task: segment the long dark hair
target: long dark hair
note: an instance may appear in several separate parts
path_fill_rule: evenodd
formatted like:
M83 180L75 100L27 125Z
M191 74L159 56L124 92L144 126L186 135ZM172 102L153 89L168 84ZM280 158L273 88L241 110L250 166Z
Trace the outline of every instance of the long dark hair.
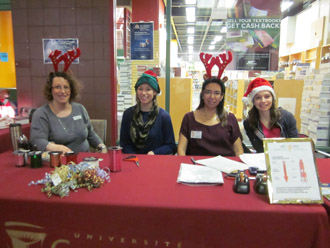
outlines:
M204 92L207 85L211 83L215 83L219 85L221 89L221 93L223 97L223 98L220 102L217 107L217 114L220 120L222 126L226 126L227 124L227 120L228 112L224 109L225 93L225 87L224 83L220 79L213 77L208 79L203 82L202 89L200 95L200 102L197 108L197 110L203 108L205 104L203 97Z
M270 129L277 127L279 127L277 123L279 121L280 117L280 112L275 106L275 101L273 95L272 97L272 105L269 111L270 111L270 121L269 125ZM248 113L248 121L253 130L257 129L259 121L260 121L260 117L258 109L257 109L254 104L252 108Z
M52 88L53 79L56 77L61 77L68 81L68 82L70 86L70 97L69 101L71 102L78 98L81 89L81 85L80 82L75 79L71 73L67 72L51 72L48 77L47 82L43 90L43 93L46 98L49 101L53 101Z

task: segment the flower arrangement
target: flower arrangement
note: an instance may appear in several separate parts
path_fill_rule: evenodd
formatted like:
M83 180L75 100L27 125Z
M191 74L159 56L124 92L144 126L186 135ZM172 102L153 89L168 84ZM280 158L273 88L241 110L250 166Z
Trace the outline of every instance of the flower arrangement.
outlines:
M53 195L57 195L62 198L69 195L70 190L76 190L79 188L86 188L90 190L101 187L105 182L110 182L110 173L105 170L85 162L78 164L70 163L67 165L61 165L60 167L56 167L54 170L49 173L46 173L44 178L35 182L31 181L28 186L32 185L45 184L41 191L45 193L50 197Z

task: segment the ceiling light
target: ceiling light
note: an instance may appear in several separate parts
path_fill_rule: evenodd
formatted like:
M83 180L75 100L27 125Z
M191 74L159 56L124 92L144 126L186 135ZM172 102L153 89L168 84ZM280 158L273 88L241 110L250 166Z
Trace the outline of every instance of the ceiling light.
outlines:
M227 9L230 8L234 8L234 7L236 4L236 0L226 0L225 2L225 6Z
M216 44L217 41L212 40L214 41L211 42L211 46L212 45Z
M210 45L209 48L209 50L214 50L215 48L215 46L214 45Z
M283 12L293 5L294 2L292 1L282 0L281 5L281 12Z
M220 31L220 33L226 33L227 31L227 27L225 26L223 26Z
M192 36L188 36L188 38L187 43L191 45L194 43L194 37Z
M214 41L218 41L222 40L222 36L215 36Z
M186 18L187 22L195 22L195 12L196 8L194 7L187 7L186 10Z
M191 54L193 53L193 46L189 45L191 46L188 46L188 53Z
M196 0L185 0L185 3L188 4L196 4Z
M188 27L187 32L189 34L194 34L195 32L195 28L193 27Z

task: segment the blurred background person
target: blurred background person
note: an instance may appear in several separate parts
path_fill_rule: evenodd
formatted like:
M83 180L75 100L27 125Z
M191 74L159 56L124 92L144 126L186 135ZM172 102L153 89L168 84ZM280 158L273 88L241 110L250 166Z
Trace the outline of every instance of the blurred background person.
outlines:
M10 95L10 91L7 89L0 89L0 117L7 117L14 118L16 114L16 106L13 102L9 100Z

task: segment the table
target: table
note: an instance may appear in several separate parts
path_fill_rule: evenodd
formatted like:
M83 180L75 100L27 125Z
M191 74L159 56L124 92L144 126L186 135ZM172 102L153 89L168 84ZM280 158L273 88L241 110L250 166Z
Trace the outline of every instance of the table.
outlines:
M10 129L8 128L4 129L0 129L0 153L2 153L9 150L12 150L13 148L11 140ZM22 133L26 135L29 139L30 135L30 124L25 124L23 125L22 126Z
M22 239L28 236L31 242L39 242L39 247L115 247L174 247L178 248L213 247L258 247L277 248L290 247L309 248L314 247L326 248L330 247L330 231L327 213L323 205L270 205L267 196L257 194L252 190L248 195L236 194L232 191L233 180L226 179L222 186L190 186L176 183L180 163L191 163L189 156L139 155L140 167L136 166L134 162L123 161L121 172L111 174L111 182L91 192L85 189L80 189L76 192L70 192L70 196L62 199L56 196L50 198L40 192L41 186L27 186L30 181L43 178L45 173L50 171L49 166L38 169L25 168L14 168L12 155L9 151L0 155L1 166L0 183L1 187L0 196L0 239L4 245L10 243L12 238ZM101 167L109 165L107 154L93 154L105 159L100 163ZM92 154L79 154L79 160Z
M321 183L330 183L330 159L318 159L317 162L318 167L319 177ZM323 204L327 211L329 219L329 224L330 222L330 201L324 198L324 204Z

